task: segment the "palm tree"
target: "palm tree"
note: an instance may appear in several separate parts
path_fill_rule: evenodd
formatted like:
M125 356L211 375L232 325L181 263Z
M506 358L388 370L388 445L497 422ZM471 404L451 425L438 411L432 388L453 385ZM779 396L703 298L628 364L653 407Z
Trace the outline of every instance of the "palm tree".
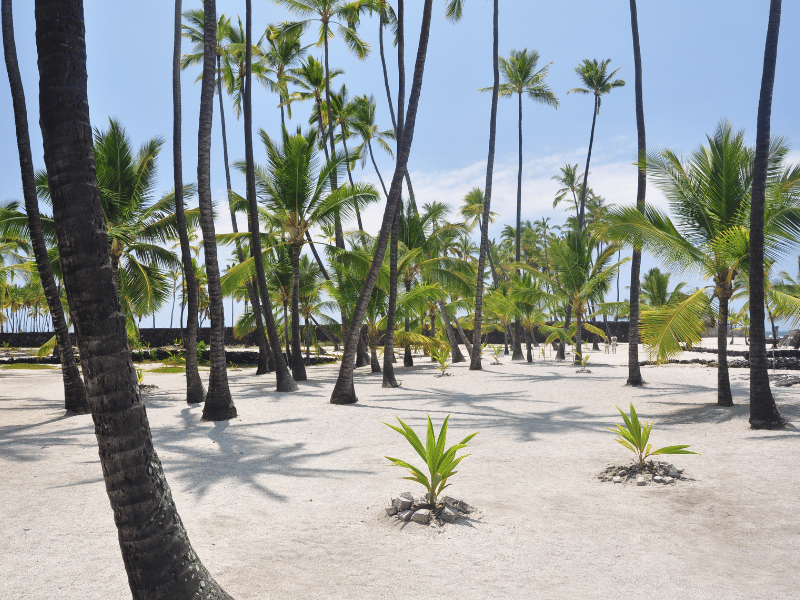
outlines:
M713 296L718 302L718 309L714 312L702 288L676 306L668 309L647 311L642 317L643 336L648 346L655 348L660 361L681 350L680 342L698 341L708 316L718 319L718 404L725 407L733 405L727 363L727 341L728 305L743 270L747 269L749 256L748 241L750 198L753 176L753 150L745 146L743 132L733 132L729 122L721 122L706 146L700 146L686 162L670 150L648 153L645 166L657 185L664 190L676 219L674 223L663 211L646 206L644 214L634 207L611 210L612 222L607 235L648 250L678 270L699 272L713 281ZM800 237L800 212L795 195L790 193L800 182L800 166L782 172L781 162L787 151L781 139L771 142L768 157L768 184L770 191L766 204L765 227L765 251L770 258Z
M669 287L670 274L661 272L659 268L653 267L643 277L641 283L641 303L645 305L649 308L661 308L668 305L673 305L685 299L688 295L682 291L686 287L686 282L679 282L670 292Z
M100 426L95 428L109 498L120 537L120 547L133 597L188 598L203 593L225 599L230 598L205 569L191 545L177 511L158 456L154 449L146 411L138 392L138 387L124 332L125 319L119 305L112 278L109 242L102 225L104 218L93 166L92 132L90 128L82 0L63 0L35 6L40 92L40 109L45 163L48 170L61 263L71 315L76 324L92 414Z
M522 126L523 106L522 99L524 93L531 100L557 108L559 103L555 95L544 81L550 63L537 71L537 65L539 58L539 54L535 49L529 53L526 48L521 51L512 50L509 59L499 58L500 66L505 80L499 87L499 96L506 97L518 96L518 123L519 141L517 202L516 225L516 263L521 261L521 226L523 146L523 131ZM521 345L522 332L520 320L518 317L515 322L512 360L523 360ZM482 92L491 91L495 88L482 88Z
M492 188L492 181L495 149L497 105L499 90L499 30L498 26L499 12L499 0L494 0L493 21L493 64L494 78L490 118L489 137L489 151L487 165L484 206L481 227L481 239L477 275L476 301L474 315L474 334L480 335L482 324L482 306L484 290L484 274L486 254L490 251L488 237L488 228L490 217L490 211ZM473 339L474 343L470 366L470 370L481 370L481 346Z
M14 35L12 7L11 0L4 0L2 4L2 23L4 54L12 98L23 189L27 219L27 227L36 264L52 320L58 346L62 369L66 410L71 413L82 414L89 412L86 389L76 363L64 313L48 256L44 233L39 213L27 119L24 91L18 65Z
M769 172L770 124L772 97L776 65L781 11L781 0L771 0L757 120L756 144L753 173L751 208L750 212L749 269L751 336L750 355L750 424L753 429L771 429L784 427L786 422L777 409L770 388L767 366L766 344L764 330L764 276L766 185Z
M225 325L223 299L221 290L211 193L210 168L210 153L215 71L214 59L216 54L216 11L215 0L204 0L204 53L198 135L198 191L201 227L203 232L204 250L210 305L211 333L209 386L203 412L203 420L225 420L235 417L237 413L229 389L227 377L224 342L224 329Z
M316 133L313 129L303 135L298 128L296 135L291 135L284 129L280 145L262 131L261 136L267 151L268 169L257 167L257 178L261 194L265 196L275 220L281 225L291 252L293 278L292 305L292 368L295 380L306 380L300 345L299 324L299 267L300 253L305 242L306 232L315 224L333 224L337 215L346 214L357 206L365 207L369 202L377 201L377 193L371 185L360 183L354 186L344 186L332 192L330 186L330 174L340 168L347 157L333 157L315 173L316 155Z
M580 202L580 209L578 217L579 226L582 230L584 226L584 211L587 188L587 182L595 129L596 119L601 103L601 97L615 88L624 86L625 82L621 79L611 80L619 69L608 74L607 70L610 59L601 61L585 59L575 70L585 87L571 89L566 93L593 94L594 98L593 120L588 151Z
M630 306L629 328L628 337L629 341L628 374L627 385L638 386L643 384L639 363L638 345L639 339L639 278L641 262L641 249L634 246L631 267ZM641 55L639 44L638 21L636 0L630 0L631 23L635 72L635 94L638 147L638 157L640 162L644 159L646 152L646 142L643 105ZM637 182L637 208L640 212L644 211L646 188L646 174L644 169L639 168Z
M291 69L297 65L307 49L302 46L299 35L293 35L279 36L279 29L271 24L267 28L263 37L268 47L264 49L259 59L263 70L263 82L269 90L278 95L280 102L279 106L281 113L281 123L285 128L284 104L291 120L291 106L289 100L288 83L297 84L297 80L291 73Z
M580 181L584 173L577 173L578 164L568 164L560 168L560 175L555 175L550 178L556 181L563 186L556 192L556 196L553 202L553 209L566 198L568 192L571 194L574 204L576 218L580 218L580 202L578 196L581 192L582 188Z

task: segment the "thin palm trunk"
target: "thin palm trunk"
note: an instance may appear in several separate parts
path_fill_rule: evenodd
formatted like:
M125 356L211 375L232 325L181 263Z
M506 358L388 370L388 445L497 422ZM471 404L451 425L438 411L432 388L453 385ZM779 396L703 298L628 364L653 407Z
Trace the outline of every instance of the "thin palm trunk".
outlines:
M399 386L395 377L393 364L394 356L394 339L398 277L398 241L400 214L403 206L399 206L395 214L392 229L390 245L390 272L389 299L386 329L384 339L384 363L382 388L394 388Z
M579 225L579 231L583 232L585 223L585 203L588 187L588 180L589 168L596 122L596 118L599 106L599 96L595 94L594 105L593 120L592 124L589 147L588 151L583 183L580 200Z
M575 316L576 320L576 329L575 350L573 360L574 364L580 364L583 355L582 340L582 315L577 311Z
M307 377L303 359L300 334L299 288L300 276L299 272L300 245L292 245L291 249L292 253L292 268L293 274L292 297L292 320L291 324L292 330L292 375L295 381L306 381Z
M72 318L77 325L82 361L108 497L114 514L122 556L133 598L230 598L208 573L190 544L153 445L146 410L139 395L138 386L125 335L125 318L111 280L109 246L96 180L87 91L85 32L82 0L37 0L35 7L40 93L40 121L62 269Z
M328 22L324 23L324 51L325 73L325 93L327 109L328 123L327 131L329 135L331 158L335 158L336 154L335 147L335 132L330 95L329 55L328 32ZM341 249L345 249L342 225L338 212L335 216L335 230L336 246ZM330 174L331 186L331 190L335 191L338 187L337 175L335 169ZM323 139L323 146L326 144Z
M245 121L246 141L245 146L247 167L246 172L249 215L249 223L251 238L251 253L254 259L259 295L261 301L276 374L276 386L278 392L292 392L297 390L297 385L290 373L282 357L279 337L272 310L271 302L266 282L259 225L253 165L252 131L251 90L252 80L251 67L252 55L251 14L250 6L252 0L247 0L246 7L246 70L245 93Z
M395 213L400 203L403 176L406 170L412 143L430 31L432 0L425 0L419 43L412 87L407 114L402 129L402 137L399 144L395 170L379 235L376 244L375 254L354 310L347 335L347 342L339 374L330 401L335 404L349 404L357 401L353 381L356 345L369 300L385 255L391 233ZM398 7L403 5L399 0Z
M341 131L343 147L344 152L346 157L348 154L346 143L346 134L344 125L342 122L341 127ZM348 178L352 188L354 185L350 165L349 156L345 161ZM359 230L363 230L363 226L360 211L356 203L355 208L356 214Z
M522 94L520 92L518 107L518 132L519 138L518 171L517 206L516 219L516 236L515 259L517 263L521 263L521 214L522 194L521 190L522 182L523 156L523 132L522 128L523 116ZM523 360L522 348L521 344L523 335L523 330L520 317L516 316L514 324L512 347L512 361Z
M638 153L640 164L638 169L637 192L637 209L644 213L646 188L646 173L641 164L646 154L646 142L643 103L641 59L639 42L637 8L635 0L630 0L631 23L635 71L635 97L638 140ZM630 310L628 340L628 376L627 385L636 386L644 385L640 370L638 349L639 343L639 323L640 309L639 305L640 283L641 249L634 247L631 265Z
M718 297L719 301L718 338L718 406L728 407L733 405L729 374L727 355L727 329L729 298L724 294Z
M204 0L204 56L199 117L197 183L209 302L210 330L210 369L208 389L203 411L203 420L227 420L238 415L228 386L224 342L224 329L225 325L223 299L221 291L211 192L210 169L210 153L215 75L216 35L216 13L215 0Z
M283 305L284 325L284 331L285 353L287 364L291 365L291 347L290 349L291 340L289 312L288 303L284 301Z
M755 429L772 429L785 427L787 421L780 415L771 392L769 383L764 325L764 225L765 193L770 137L770 123L781 14L781 0L771 0L765 48L765 52L757 122L756 145L750 220L750 272L749 276L751 337L750 352L750 426Z
M182 170L182 150L181 139L182 119L180 75L181 15L180 10L181 0L176 0L175 34L173 60L173 146L174 182L177 226L181 251L181 259L184 275L183 301L181 307L180 327L183 331L184 307L188 313L186 330L182 337L185 350L186 398L187 404L199 404L205 400L206 393L199 373L197 351L198 319L198 304L197 284L194 273L194 268L184 209Z
M76 362L66 320L49 260L38 208L24 92L17 59L14 35L12 4L11 0L2 0L2 32L5 61L7 69L12 99L25 206L29 231L35 259L42 286L51 316L61 363L65 400L65 408L69 413L82 414L90 412L86 389Z
M499 86L499 0L494 0L493 21L493 67L494 77L490 120L489 143L483 215L481 226L481 243L478 264L474 330L479 336L482 329L482 307L484 288L484 274L486 255L489 251L488 230L492 189L492 182L496 135L496 122ZM475 343L471 359L470 370L482 370L480 346Z
M256 326L257 337L259 349L259 356L256 375L269 373L269 351L265 333L260 304L257 294L253 287L253 281L248 279L245 283L246 288L253 310ZM232 190L228 155L226 129L222 89L221 66L221 56L217 54L217 71L220 75L217 79L217 86L219 102L221 131L222 135L223 151L228 203L230 212L232 227L234 234L238 234L238 226L231 195ZM244 262L244 255L239 239L235 241L236 255L240 264Z
M469 340L461 326L460 322L456 314L454 312L453 319L456 326L458 332L467 350L467 353L470 357L472 354L472 345Z

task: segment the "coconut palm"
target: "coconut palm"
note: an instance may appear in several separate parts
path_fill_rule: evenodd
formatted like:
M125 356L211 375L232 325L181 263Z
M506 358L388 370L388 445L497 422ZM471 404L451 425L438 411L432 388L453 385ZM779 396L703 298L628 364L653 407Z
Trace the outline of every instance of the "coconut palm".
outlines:
M27 226L36 265L52 319L58 345L61 364L65 398L65 408L69 413L82 414L89 412L86 390L76 363L66 321L47 252L47 247L39 213L27 119L24 91L16 54L11 0L2 2L2 26L4 55L9 81L14 113L17 143L23 188Z
M526 48L521 51L512 50L509 59L501 57L499 59L504 81L499 87L499 96L506 97L518 96L518 122L519 142L516 229L516 261L521 262L521 217L522 195L522 163L523 131L522 127L523 107L522 99L524 94L531 100L557 108L559 103L555 95L544 80L547 75L549 64L537 71L537 65L539 58L539 54L535 49L529 53ZM521 338L522 334L519 318L515 322L515 335L512 360L522 360ZM482 92L491 91L495 88L482 88Z
M647 153L645 166L656 184L667 195L675 221L656 208L646 206L644 214L634 207L611 210L613 223L607 232L610 236L646 249L678 270L695 272L713 281L712 292L718 306L715 311L702 288L676 306L668 309L648 311L642 318L643 339L661 361L680 350L680 342L697 342L709 317L718 320L718 404L725 407L733 405L727 363L727 339L728 305L743 271L748 272L750 194L753 177L753 150L745 145L743 131L734 132L729 122L721 122L712 137L686 160L669 150ZM800 232L800 211L795 190L800 181L800 167L782 170L782 160L788 149L780 138L770 144L768 156L768 189L765 217L765 254L771 261L794 244Z
M341 168L346 158L335 156L317 169L317 133L312 129L304 135L299 130L292 136L285 129L279 144L262 131L261 136L266 148L268 168L256 167L256 178L260 193L264 196L275 219L281 226L291 253L293 280L292 303L292 368L295 379L306 380L300 345L299 324L299 267L300 253L305 242L306 232L315 224L334 224L336 215L348 215L357 206L364 207L369 203L377 200L377 193L371 185L362 183L351 186L344 186L332 191L330 184L331 173Z
M769 173L770 119L776 65L781 13L781 0L771 0L758 111L750 219L749 285L751 290L750 305L751 336L750 373L751 378L750 397L750 425L755 429L785 427L786 421L778 411L770 390L767 368L764 328L764 263L766 227L765 216L767 200L765 196Z
M578 219L580 229L584 228L584 216L588 177L596 120L601 104L601 97L615 88L625 86L625 81L613 78L619 69L607 74L609 59L601 61L585 59L582 64L575 68L576 73L585 87L572 88L567 93L576 92L574 93L594 95L593 119L586 165L584 170Z
M670 274L661 272L659 268L653 266L643 277L641 283L641 303L650 308L660 308L669 305L673 305L685 299L687 295L683 290L687 284L683 282L678 283L670 292L669 287Z
M281 125L285 127L284 105L291 120L291 105L289 101L288 83L297 84L297 80L291 73L291 69L298 65L306 50L301 43L299 35L279 35L280 31L275 25L269 25L266 30L263 38L266 44L259 59L263 70L263 77L262 81L268 89L280 97Z
M102 226L103 212L93 167L93 152L87 91L86 52L82 4L81 0L63 0L35 7L40 93L40 112L45 164L48 170L61 265L72 317L75 322L92 413L101 425L95 428L108 495L120 535L120 547L133 597L161 596L172 598L191 597L203 593L223 599L230 598L205 569L192 547L173 500L161 463L154 449L145 407L142 403L124 332L125 318L120 309L112 277L109 242Z

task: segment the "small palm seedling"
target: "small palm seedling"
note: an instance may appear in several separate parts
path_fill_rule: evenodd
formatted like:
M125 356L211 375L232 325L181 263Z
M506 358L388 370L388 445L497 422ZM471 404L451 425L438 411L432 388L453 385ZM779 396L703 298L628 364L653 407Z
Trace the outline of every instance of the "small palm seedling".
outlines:
M137 380L139 385L141 386L144 378L144 370L142 369L136 369Z
M176 352L167 352L168 356L164 361L165 364L175 367L185 367L186 361L184 356Z
M614 428L605 428L619 436L616 441L636 454L638 461L638 467L642 469L648 456L670 454L699 454L685 449L690 445L673 445L652 451L652 444L648 444L649 438L653 423L647 423L641 424L632 403L630 409L630 417L617 407L624 420L624 426L619 424Z
M386 456L393 464L408 469L412 476L403 478L418 482L427 489L429 503L435 510L438 497L443 490L448 487L447 480L456 473L454 469L467 455L456 457L457 451L467 446L467 444L478 432L471 434L457 444L446 450L444 449L449 418L449 414L445 419L438 437L434 437L434 429L429 416L428 419L426 445L424 446L415 432L398 417L396 417L402 428L385 423L384 424L403 435L424 461L429 471L429 478L420 470L406 462L399 459Z
M450 356L450 347L441 347L439 348L433 348L431 351L431 356L438 364L437 368L439 369L440 373L439 377L445 377L446 371L449 366L447 362Z
M230 370L233 371L240 371L239 365L231 361L229 364L230 364Z
M542 359L545 360L546 358L545 349L543 348L540 349Z
M497 346L492 347L493 353L494 353L492 357L493 358L495 362L492 364L501 364L500 357L501 350L501 346L497 344Z
M586 369L586 365L590 357L590 354L584 353L582 356L580 353L576 353L581 362L581 369L576 372L583 373L592 373Z

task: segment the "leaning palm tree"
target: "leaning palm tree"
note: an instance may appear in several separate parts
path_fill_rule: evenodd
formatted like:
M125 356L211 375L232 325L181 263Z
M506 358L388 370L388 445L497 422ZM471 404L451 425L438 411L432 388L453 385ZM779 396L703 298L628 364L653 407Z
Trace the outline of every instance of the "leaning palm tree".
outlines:
M317 170L317 143L316 133L313 129L303 135L298 128L296 134L291 135L285 130L279 144L262 131L261 136L266 148L268 164L267 168L256 167L256 178L260 192L266 199L274 219L280 224L291 252L293 278L292 297L292 368L295 380L306 380L300 345L299 324L299 260L307 231L315 224L332 225L339 214L347 214L357 206L364 207L369 203L377 200L377 193L371 185L360 183L354 186L343 186L331 192L330 177L332 172L342 167L345 157L334 157Z
M62 370L66 410L71 413L82 414L89 412L86 389L76 363L64 313L48 256L44 232L40 220L27 119L24 91L16 54L11 0L4 0L2 4L2 27L4 54L12 98L17 142L22 179L27 227L36 264L47 302L57 340Z
M144 404L139 395L135 372L126 344L123 319L112 278L109 242L102 225L104 217L93 166L92 132L90 126L82 2L78 0L58 0L35 8L40 89L39 94L44 160L52 186L51 193L62 269L71 315L80 334L78 340L92 413L98 425L95 430L109 501L114 512L122 556L133 597L187 598L201 596L230 599L208 572L193 549L174 502L159 459L155 451Z
M204 54L199 116L197 179L201 227L203 232L204 250L210 305L211 329L210 359L211 365L208 388L203 414L205 420L227 420L237 415L231 395L227 377L224 342L224 329L225 325L223 299L220 287L220 278L211 193L210 163L211 130L213 111L213 99L215 78L216 32L216 9L215 0L204 0Z
M578 219L580 229L584 228L584 214L588 175L593 143L596 119L601 103L601 96L609 93L612 89L624 86L626 82L620 79L612 79L619 69L607 74L607 70L610 59L601 61L585 59L582 64L575 68L575 72L581 80L585 87L572 88L567 93L571 92L594 95L593 119L586 165L584 171L584 178L581 192L580 207Z
M747 274L749 258L749 228L750 196L753 178L753 150L744 144L744 132L733 132L729 122L721 122L713 135L708 137L708 146L701 146L686 161L670 150L648 153L644 165L654 181L667 195L675 220L653 207L646 207L643 214L635 207L612 210L608 235L649 251L679 271L697 273L713 281L710 299L703 288L698 290L673 307L649 311L642 315L643 340L658 360L664 360L681 350L681 342L698 342L708 320L716 317L718 325L718 404L725 407L733 405L727 362L727 339L728 305L742 274ZM769 148L766 210L765 215L765 255L773 260L800 238L800 211L796 190L800 182L800 166L783 170L782 163L788 149L781 139L774 139ZM718 303L715 310L711 303L712 297Z
M537 65L539 58L539 54L535 49L529 53L526 48L521 51L512 50L509 59L500 57L500 66L505 81L499 86L499 96L506 97L518 96L518 126L519 138L518 173L516 225L516 263L521 261L521 213L522 201L523 133L522 125L523 109L523 95L534 101L557 108L559 103L555 95L544 80L547 75L549 64L537 71ZM512 360L523 360L521 345L522 332L520 319L516 318L514 326L514 339ZM491 91L495 88L482 88L482 92Z
M751 291L750 304L751 338L750 359L750 425L755 429L784 427L786 422L777 409L770 389L767 368L764 328L764 287L765 221L766 189L769 173L770 121L781 14L781 0L771 0L758 111L750 219L750 239L749 256L750 264L749 283Z

